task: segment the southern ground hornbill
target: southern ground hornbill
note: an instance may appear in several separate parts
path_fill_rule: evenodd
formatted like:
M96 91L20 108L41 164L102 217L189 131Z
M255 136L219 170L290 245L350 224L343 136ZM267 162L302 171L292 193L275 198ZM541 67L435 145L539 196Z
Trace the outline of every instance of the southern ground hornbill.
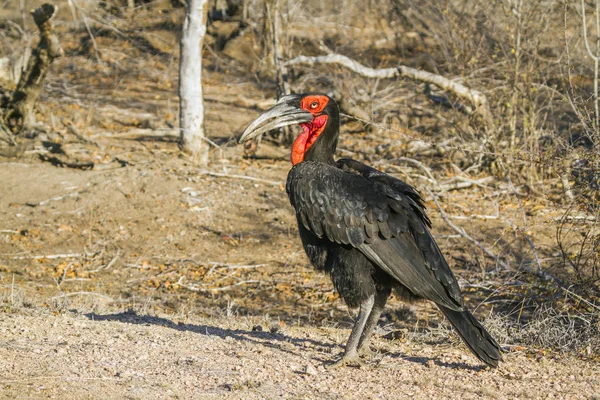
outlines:
M428 229L431 225L425 211L422 199L413 187L395 178L354 160L348 159L334 160L340 127L338 107L334 100L323 94L293 95L282 97L275 106L261 115L248 126L239 142L244 142L266 131L298 123L303 130L293 143L291 157L293 166L288 175L286 188L291 204L295 208L301 240L308 257L316 269L329 274L335 287L348 306L360 309L343 355L336 365L359 362L359 352L370 352L368 342L393 288L405 300L421 298L433 301L446 316L475 355L486 364L495 367L501 359L500 346L465 307L457 281Z

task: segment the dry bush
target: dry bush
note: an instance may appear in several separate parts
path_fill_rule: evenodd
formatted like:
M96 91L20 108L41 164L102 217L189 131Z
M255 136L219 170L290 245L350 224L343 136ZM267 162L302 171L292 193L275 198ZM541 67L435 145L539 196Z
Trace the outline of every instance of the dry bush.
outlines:
M581 216L571 208L565 212L563 217L558 224L556 234L557 238L557 242L561 252L564 264L571 274L576 278L573 280L580 284L584 284L592 287L600 281L600 230L598 225L600 220L600 212L596 212L595 215L587 216Z
M559 312L553 304L538 307L527 322L520 323L512 318L498 314L493 314L485 320L485 326L498 342L505 346L523 346L528 348L541 350L550 349L565 352L575 352L588 357L600 355L600 313L596 310L590 313L572 312Z

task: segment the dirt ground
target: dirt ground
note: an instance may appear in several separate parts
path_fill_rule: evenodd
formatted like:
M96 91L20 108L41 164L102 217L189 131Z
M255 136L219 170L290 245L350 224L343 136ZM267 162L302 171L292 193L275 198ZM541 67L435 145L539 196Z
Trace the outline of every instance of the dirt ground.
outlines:
M339 344L347 331L323 327L288 327L271 332L261 326L257 318L192 318L184 320L174 316L154 317L139 315L133 312L113 313L86 313L70 312L59 315L36 311L16 314L0 313L0 367L2 371L0 390L5 398L43 398L74 399L95 398L162 399L166 398L225 399L290 398L315 399L340 399L349 398L382 399L414 398L421 399L477 399L552 398L579 399L600 397L600 366L568 357L529 357L520 353L508 354L502 366L495 370L484 369L469 355L456 347L393 343L376 339L374 346L379 352L362 368L327 369L322 365L341 350Z
M18 157L0 157L0 397L9 398L426 398L600 398L600 363L591 347L570 351L541 340L522 343L502 324L493 331L508 352L499 370L484 369L450 331L431 303L403 304L393 298L382 317L373 346L378 353L361 368L326 369L324 363L340 353L352 323L352 312L340 301L328 278L313 271L303 251L283 184L290 166L288 150L263 142L255 159L244 159L235 138L275 95L274 87L245 71L247 59L227 59L234 56L257 57L255 44L242 34L219 55L207 51L204 75L207 132L212 143L209 167L197 166L177 148L177 32L182 14L145 15L133 24L150 30L128 30L128 20L116 26L127 38L105 31L95 37L102 54L96 56L87 32L70 21L69 7L62 8L56 25L66 57L56 59L38 107L37 120L48 128ZM526 231L547 271L563 278L571 275L556 244L557 222L565 212L555 185L541 195L527 197L526 183L516 181L512 191L501 177L460 172L471 180L484 179L471 187L454 190L456 166L442 157L422 158L444 190L433 188L450 218L495 253L513 261L513 269L504 269L446 225L430 196L426 199L436 238L462 285L466 303L488 327L501 317L514 323L527 323L546 301L575 312L588 312L587 304L528 274L517 272L517 266L534 266L534 255L519 228L526 218ZM418 166L393 163L393 158L410 154L412 139L406 141L405 131L374 131L344 120L338 155L356 157L420 188L433 185ZM2 36L2 49L17 48L19 41ZM2 18L18 18L3 8Z

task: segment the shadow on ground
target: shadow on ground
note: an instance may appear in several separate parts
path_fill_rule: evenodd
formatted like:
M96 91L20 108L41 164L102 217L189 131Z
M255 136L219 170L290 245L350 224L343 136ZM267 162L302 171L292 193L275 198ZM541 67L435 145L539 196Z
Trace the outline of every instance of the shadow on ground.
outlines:
M301 350L306 348L307 343L313 346L319 351L326 353L332 353L337 348L341 348L341 344L329 343L307 338L296 338L277 332L273 333L259 330L254 330L231 329L208 325L199 325L174 322L167 318L138 314L134 311L128 311L120 313L107 314L88 313L84 316L93 321L111 321L148 326L153 325L166 327L179 331L187 331L208 336L216 336L223 339L230 337L236 340L249 342L279 350L286 353L297 355L298 354L284 347L282 343L290 343ZM383 352L376 355L374 365L379 364L381 356L389 357L394 360L402 360L417 364L428 365L432 362L436 365L452 369L461 369L479 372L487 367L479 365L475 366L460 362L444 362L427 357L408 356L400 353ZM320 358L315 359L326 364L330 363L332 359Z
M320 348L321 352L340 347L336 344L323 342L307 338L298 338L290 337L278 332L273 333L260 330L249 330L221 328L209 325L200 325L181 323L176 323L166 318L144 315L140 315L133 311L128 311L114 314L105 314L89 313L84 315L89 319L95 321L113 321L147 326L152 325L161 326L184 332L188 331L207 336L216 336L223 339L229 337L241 341L247 341L273 348L292 354L295 354L277 343L285 342L290 343L299 348L303 348L308 344Z

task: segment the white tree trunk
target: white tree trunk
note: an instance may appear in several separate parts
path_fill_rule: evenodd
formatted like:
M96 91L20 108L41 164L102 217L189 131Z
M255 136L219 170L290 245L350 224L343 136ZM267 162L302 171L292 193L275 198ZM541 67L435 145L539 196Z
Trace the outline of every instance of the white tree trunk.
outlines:
M180 145L183 151L191 154L193 158L203 165L208 163L208 144L205 139L204 126L204 108L201 76L202 68L202 45L206 30L207 6L209 0L187 0L187 7L186 16L183 27L180 49L179 91L180 101Z

